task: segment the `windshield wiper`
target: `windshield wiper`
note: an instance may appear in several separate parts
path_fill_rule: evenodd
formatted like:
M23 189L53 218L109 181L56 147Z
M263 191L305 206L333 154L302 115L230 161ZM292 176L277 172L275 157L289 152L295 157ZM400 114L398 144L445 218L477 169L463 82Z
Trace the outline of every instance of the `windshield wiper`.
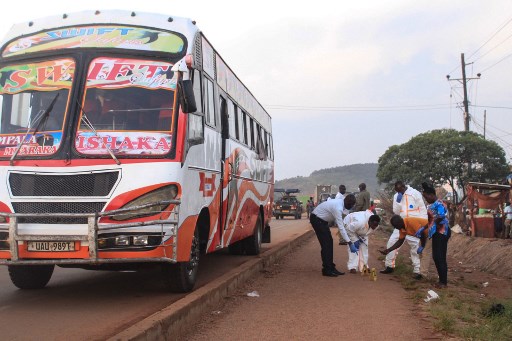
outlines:
M94 134L102 143L105 147L112 158L116 163L118 165L122 164L121 163L112 150L103 140L94 127L92 123L88 118L86 113L83 109L77 99L77 103L80 110L82 114L81 116L81 120Z
M14 161L17 155L26 141L26 139L29 134L32 127L32 123L37 122L32 135L35 136L41 126L43 122L46 122L48 118L51 111L52 111L58 97L59 97L60 93L57 93L56 95L50 103L48 107L44 110L39 111L34 118L34 120L29 120L28 124L28 128L26 133L23 138L19 143L17 147L10 160L10 165L12 166L14 165Z

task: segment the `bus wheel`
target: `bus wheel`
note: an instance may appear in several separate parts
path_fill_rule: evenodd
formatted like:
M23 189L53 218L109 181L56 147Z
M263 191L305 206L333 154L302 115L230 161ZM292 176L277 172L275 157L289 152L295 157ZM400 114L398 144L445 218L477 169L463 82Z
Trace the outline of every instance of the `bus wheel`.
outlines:
M186 262L179 262L175 264L163 264L162 268L164 283L169 290L173 292L188 292L192 290L196 282L199 264L200 252L200 246L198 229L196 228L192 242L190 256L190 260Z
M32 266L24 265L9 265L8 268L9 275L11 280L14 285L20 289L41 289L45 287L49 281L53 273L54 269L54 265L30 265Z
M252 236L243 240L244 244L244 247L247 255L258 255L260 252L262 240L262 222L261 215L258 215L254 232Z
M244 252L244 248L243 241L238 241L228 246L229 253L232 255L242 255Z

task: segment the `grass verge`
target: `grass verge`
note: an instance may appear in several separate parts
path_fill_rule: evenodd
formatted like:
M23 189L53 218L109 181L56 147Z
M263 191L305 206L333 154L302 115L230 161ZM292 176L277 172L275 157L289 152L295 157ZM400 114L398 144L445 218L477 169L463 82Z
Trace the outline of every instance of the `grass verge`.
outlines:
M512 340L512 297L498 301L494 298L482 296L479 290L481 286L477 283L468 282L463 279L450 280L448 288L438 290L433 287L434 280L413 280L412 275L412 269L405 258L398 256L394 274L400 281L403 287L408 291L411 298L431 320L435 330L449 337L454 337L466 340L487 340L491 341ZM439 295L439 299L432 300L428 303L424 301L427 295L428 290L433 290Z

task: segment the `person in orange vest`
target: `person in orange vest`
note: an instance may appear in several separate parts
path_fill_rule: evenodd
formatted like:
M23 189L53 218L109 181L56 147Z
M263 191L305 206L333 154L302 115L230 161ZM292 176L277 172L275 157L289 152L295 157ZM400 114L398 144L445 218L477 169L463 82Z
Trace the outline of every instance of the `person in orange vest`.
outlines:
M413 251L419 253L423 250L426 245L427 240L429 232L428 226L429 224L428 219L424 218L416 217L407 217L403 218L399 215L394 215L390 220L391 225L394 227L394 230L398 231L399 237L395 243L384 250L379 250L380 254L386 255L399 248L402 246L407 236L419 236L418 238L420 241L418 248Z
M393 198L393 213L402 217L402 218L415 217L426 219L428 218L427 211L422 195L420 192L410 186L406 186L402 181L396 181L394 188L396 192ZM419 239L413 235L408 235L404 237L410 247L410 256L413 266L414 279L420 279L423 277L421 273L421 264L420 257L417 251L419 244ZM388 274L394 272L395 263L399 248L397 248L387 254L385 261L386 268L379 273ZM387 243L388 248L395 244L399 238L399 232L396 228L391 235Z

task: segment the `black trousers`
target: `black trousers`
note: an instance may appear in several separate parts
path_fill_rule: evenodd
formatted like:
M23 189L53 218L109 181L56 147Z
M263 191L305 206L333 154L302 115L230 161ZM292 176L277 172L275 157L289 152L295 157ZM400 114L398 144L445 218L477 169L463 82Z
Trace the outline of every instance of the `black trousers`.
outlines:
M447 253L447 246L449 237L443 234L435 233L432 237L431 242L432 240L432 255L438 274L439 278L439 282L443 284L447 284L447 274L448 270L446 257Z
M321 247L321 255L323 270L328 271L335 269L335 265L333 262L333 240L330 229L327 222L319 218L315 214L311 213L310 218L311 225L312 225L317 237Z

